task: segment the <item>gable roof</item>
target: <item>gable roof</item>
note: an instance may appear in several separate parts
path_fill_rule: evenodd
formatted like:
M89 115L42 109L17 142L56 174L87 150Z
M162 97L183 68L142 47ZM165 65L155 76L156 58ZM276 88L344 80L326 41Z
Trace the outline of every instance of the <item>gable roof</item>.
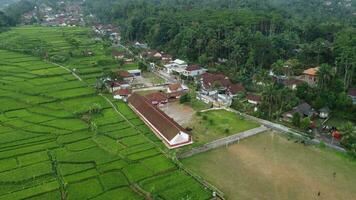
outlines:
M152 102L154 101L159 102L163 102L168 100L166 95L162 92L156 92L154 93L153 93L146 95L146 99Z
M176 91L180 89L183 89L182 85L178 83L174 83L176 84L171 84L167 87L172 91Z
M312 76L316 76L319 69L320 68L316 67L314 68L310 68L303 71L303 74Z
M261 96L253 94L248 94L246 98L249 100L257 102L261 102L262 98Z
M204 87L209 88L213 86L215 82L216 83L219 83L221 86L226 87L230 86L231 84L231 82L228 77L222 74L218 74L206 73L202 75L202 79L204 86Z
M174 60L173 62L179 65L187 64L186 63L186 62L182 60L178 59Z
M114 95L126 96L131 94L131 90L127 89L120 89L116 91L115 90Z
M182 132L186 131L178 124L172 119L163 112L158 109L158 108L154 106L149 102L148 102L146 98L135 93L130 96L128 100L129 104L133 106L142 116L164 136L167 141L171 141L173 139L179 134Z
M228 89L231 94L236 94L240 92L244 92L245 90L244 86L241 84L233 84L229 86Z
M134 76L127 71L120 71L119 70L118 75L123 78L129 78Z
M194 71L202 69L203 68L199 65L189 65L186 69L186 71Z
M303 103L299 105L295 108L295 111L299 113L299 114L303 116L303 115L308 116L310 115L312 111L312 107L307 103Z
M116 57L125 56L125 53L124 52L112 51L112 56Z

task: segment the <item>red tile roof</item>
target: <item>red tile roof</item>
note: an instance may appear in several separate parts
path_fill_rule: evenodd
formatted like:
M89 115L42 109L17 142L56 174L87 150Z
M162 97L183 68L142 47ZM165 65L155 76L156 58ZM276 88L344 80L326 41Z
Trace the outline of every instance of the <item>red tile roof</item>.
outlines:
M231 85L231 82L228 77L222 74L218 74L206 73L202 75L202 79L203 81L204 87L208 88L212 87L215 83L217 83L224 87L227 87Z
M123 78L128 78L133 77L128 71L120 71L119 70L118 75Z
M112 53L113 54L111 55L116 57L117 56L118 57L126 55L122 52L113 51Z
M146 98L135 93L130 96L128 100L129 104L135 108L137 112L139 112L150 124L152 126L156 129L157 129L167 142L169 142L181 132L185 132L185 130L178 124L172 119L163 112L156 107L149 103L147 99Z
M189 65L186 69L186 71L194 71L202 69L202 67L198 65Z
M261 102L262 98L261 96L253 94L248 94L247 97L247 99L253 101L257 102Z
M157 103L167 102L167 100L168 100L166 95L162 92L157 92L153 93L146 95L146 98L151 102L159 102Z
M175 91L179 91L177 90L182 89L182 85L178 83L174 83L176 84L171 84L168 86L170 90L174 92Z
M127 89L120 89L116 91L115 90L114 95L127 96L131 94L131 90Z
M348 92L348 95L351 96L356 96L356 88L350 88Z
M316 76L319 69L320 68L316 67L314 68L310 68L303 71L303 74L311 76Z
M234 84L230 85L228 89L231 94L236 94L240 92L244 92L245 90L244 86L241 84Z

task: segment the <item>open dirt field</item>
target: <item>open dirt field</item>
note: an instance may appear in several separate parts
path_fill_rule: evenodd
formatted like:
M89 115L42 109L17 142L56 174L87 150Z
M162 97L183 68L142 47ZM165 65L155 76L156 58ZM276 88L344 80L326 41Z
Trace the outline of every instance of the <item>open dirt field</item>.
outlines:
M237 200L250 199L283 200L287 199L304 200L314 199L331 200L347 200L354 199L356 195L355 185L356 183L356 161L351 161L343 155L341 155L326 149L321 149L316 147L306 146L272 133L265 133L247 139L238 144L194 156L182 161L186 166L202 176L222 190L226 195L227 199Z
M181 104L178 102L171 102L173 103L169 103L166 105L159 108L166 113L166 114L172 118L179 124L184 127L188 124L189 124L193 117L196 112L190 107L186 105L182 104Z

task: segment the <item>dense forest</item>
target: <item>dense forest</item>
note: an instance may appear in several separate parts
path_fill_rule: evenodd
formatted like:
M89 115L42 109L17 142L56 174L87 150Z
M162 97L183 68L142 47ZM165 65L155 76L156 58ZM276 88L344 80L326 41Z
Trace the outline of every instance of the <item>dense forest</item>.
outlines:
M268 69L279 60L296 60L301 66L297 67L317 66L323 63L335 66L337 61L353 63L351 61L344 58L351 59L352 55L346 55L355 46L351 37L355 36L355 17L352 13L354 6L348 1L340 1L336 3L327 4L323 1L317 0L310 1L306 0L292 1L288 0L282 1L256 1L252 0L246 1L242 0L238 1L188 1L169 0L163 1L117 1L105 0L106 3L88 0L87 5L91 12L96 13L103 22L117 22L122 26L124 39L131 40L147 41L151 47L164 50L193 62L198 62L202 64L211 65L220 59L228 59L230 62L224 71L231 74L250 77L261 69ZM344 74L346 70L342 66L339 72ZM352 83L347 81L345 88ZM298 73L300 69L293 70Z

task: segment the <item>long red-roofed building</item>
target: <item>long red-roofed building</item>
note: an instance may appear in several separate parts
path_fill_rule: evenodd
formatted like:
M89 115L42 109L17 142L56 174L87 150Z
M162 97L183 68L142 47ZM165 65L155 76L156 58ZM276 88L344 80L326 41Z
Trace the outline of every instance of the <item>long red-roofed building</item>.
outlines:
M144 97L134 93L128 99L129 106L137 113L140 117L154 132L164 143L168 148L172 149L188 145L193 143L192 137L177 123L163 112L157 107L153 105Z

